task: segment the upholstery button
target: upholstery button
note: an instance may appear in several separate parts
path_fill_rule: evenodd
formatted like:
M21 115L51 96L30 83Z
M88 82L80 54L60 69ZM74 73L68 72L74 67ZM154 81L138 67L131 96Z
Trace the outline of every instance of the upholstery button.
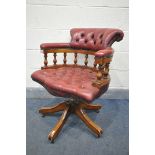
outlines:
M81 37L84 37L86 35L83 33L81 33Z
M79 42L79 39L77 37L76 42Z
M94 38L94 34L92 34L91 36L92 40Z
M101 34L99 38L101 39L103 36L103 34Z

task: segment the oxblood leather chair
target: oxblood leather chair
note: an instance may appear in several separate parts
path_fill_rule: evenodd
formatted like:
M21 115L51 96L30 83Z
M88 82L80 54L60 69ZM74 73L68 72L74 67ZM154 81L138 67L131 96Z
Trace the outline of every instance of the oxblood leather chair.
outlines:
M111 46L114 42L122 40L124 35L122 31L118 29L102 28L74 28L70 30L71 38L71 43L44 43L40 45L41 50L43 50L44 56L44 66L39 70L33 73L31 77L35 81L41 84L51 95L69 98L69 100L63 102L51 107L43 107L38 111L44 116L48 114L53 113L60 111L64 111L60 119L55 126L51 131L48 136L49 140L53 143L59 133L68 117L71 113L75 113L99 138L102 133L102 129L91 120L87 115L84 110L93 110L98 111L102 106L98 104L91 104L92 101L100 96L107 91L110 82L109 71L109 65L112 59L113 54L113 50ZM85 56L84 65L77 65L78 59L77 60L78 54L84 54ZM63 64L57 64L57 53L64 53L64 57ZM73 64L67 64L67 53L73 53L74 57ZM53 65L48 65L47 54L52 52L54 57L53 61ZM88 66L88 55L94 55L95 60L94 62L94 66Z

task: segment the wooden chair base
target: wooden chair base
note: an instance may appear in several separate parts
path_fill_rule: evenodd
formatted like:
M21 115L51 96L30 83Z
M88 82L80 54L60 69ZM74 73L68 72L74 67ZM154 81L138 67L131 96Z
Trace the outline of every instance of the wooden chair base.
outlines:
M73 100L70 101L67 101L63 102L51 107L44 107L39 110L39 114L40 113L44 116L50 114L61 111L63 111L63 112L60 118L55 126L50 132L48 136L48 139L53 143L55 139L58 135L66 121L69 115L72 113L76 114L87 126L87 127L91 129L91 131L97 135L99 138L103 132L103 130L96 124L91 120L85 112L84 110L95 110L97 113L102 106L98 104L90 104L82 102L78 102Z

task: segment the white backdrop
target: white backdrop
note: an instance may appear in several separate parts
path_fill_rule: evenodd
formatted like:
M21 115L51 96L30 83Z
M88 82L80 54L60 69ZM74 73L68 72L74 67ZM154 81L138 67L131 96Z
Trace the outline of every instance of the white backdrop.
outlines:
M110 75L111 73L111 81L110 88L121 88L128 89L128 78L129 74L128 59L128 50L129 52L128 43L128 0L66 0L27 0L27 44L26 48L27 64L27 75L26 77L27 87L41 87L40 85L32 81L30 76L34 70L40 69L40 67L43 63L43 56L40 52L39 45L44 42L69 42L70 38L69 29L76 27L99 27L103 28L107 27L114 28L119 28L123 30L125 35L123 41L119 42L115 42L113 45L115 52L111 66ZM59 61L63 58L58 56Z

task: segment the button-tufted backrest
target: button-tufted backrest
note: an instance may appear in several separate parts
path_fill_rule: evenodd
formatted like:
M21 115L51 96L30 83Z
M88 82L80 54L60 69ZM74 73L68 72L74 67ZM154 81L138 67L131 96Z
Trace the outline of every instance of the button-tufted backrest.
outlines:
M124 35L122 31L118 29L104 28L74 28L70 30L71 38L70 46L74 48L86 49L95 50L99 50L104 49L111 46L115 41L119 41L122 40Z

